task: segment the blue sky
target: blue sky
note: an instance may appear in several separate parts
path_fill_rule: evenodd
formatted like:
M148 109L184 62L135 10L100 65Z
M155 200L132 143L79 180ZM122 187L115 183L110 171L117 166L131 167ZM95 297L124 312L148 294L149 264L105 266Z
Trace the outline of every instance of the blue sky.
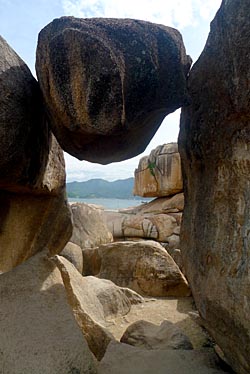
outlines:
M163 24L177 28L182 34L187 52L194 61L198 58L205 44L209 30L209 25L220 5L222 0L97 0L0 0L0 33L27 64L35 75L35 53L38 33L43 27L54 19L66 15L71 15L77 17L115 17L122 18L127 17L140 19ZM144 155L149 154L151 150L160 144L177 141L180 110L166 117L158 131L143 154L129 160L104 166L83 161L79 161L65 153L67 176L68 181L79 180L87 180L93 178L103 178L108 180L123 179L133 176L134 170L137 166L140 158Z

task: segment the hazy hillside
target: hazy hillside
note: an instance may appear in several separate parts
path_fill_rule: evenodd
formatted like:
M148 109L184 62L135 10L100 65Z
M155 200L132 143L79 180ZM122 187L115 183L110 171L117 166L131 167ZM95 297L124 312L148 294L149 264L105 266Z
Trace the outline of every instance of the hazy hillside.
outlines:
M82 182L75 182L67 183L66 186L68 197L77 198L114 198L127 199L134 198L133 193L134 178L129 178L122 180L118 180L111 182L101 179L92 179L88 181ZM137 198L140 199L140 197Z

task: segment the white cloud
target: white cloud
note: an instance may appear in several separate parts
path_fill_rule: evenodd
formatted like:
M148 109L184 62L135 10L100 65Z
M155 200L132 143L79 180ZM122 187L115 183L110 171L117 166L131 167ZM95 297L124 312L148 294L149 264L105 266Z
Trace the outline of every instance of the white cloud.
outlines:
M62 0L63 9L66 14L78 17L102 17L133 18L141 19L153 22L160 23L182 29L188 26L194 26L199 18L200 23L203 20L210 20L213 16L215 12L219 7L221 0L143 0L143 1L127 0Z

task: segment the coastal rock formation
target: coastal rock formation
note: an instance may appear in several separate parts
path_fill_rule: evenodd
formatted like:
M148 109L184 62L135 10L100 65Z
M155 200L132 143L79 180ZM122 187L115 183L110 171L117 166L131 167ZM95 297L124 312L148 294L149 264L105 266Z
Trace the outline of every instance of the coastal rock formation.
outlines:
M145 156L141 158L138 167L135 171L134 195L145 197L158 197L174 195L183 191L183 185L181 167L181 162L177 143L169 143L157 147L156 149L152 150L149 156Z
M115 240L138 240L138 238L155 240L164 244L165 249L173 250L179 248L179 237L182 214L184 203L184 197L183 192L170 197L160 198L133 208L121 209L117 212L109 211L104 211L104 216L106 220L108 228L111 232Z
M69 303L71 306L76 319L88 343L90 349L99 360L103 357L108 345L114 338L106 328L106 321L120 315L126 315L129 311L131 307L131 303L125 292L119 287L110 281L100 279L93 277L82 277L72 264L64 258L60 256L55 256L53 260L61 272L68 298ZM142 301L137 298L138 302Z
M37 82L33 77L27 66L0 35L0 84L1 88L0 95L0 137L1 141L0 152L0 189L24 190L40 184L40 180L44 173L46 167L49 151L49 131L43 108L40 90Z
M185 278L178 267L165 249L158 243L151 241L141 241L139 242L119 242L103 245L97 248L89 250L88 256L84 257L88 269L88 273L103 279L108 279L112 281L116 284L122 287L128 287L142 295L165 297L168 296L190 296L190 291Z
M97 207L93 206L83 203L72 203L71 206L72 217L73 227L73 232L70 241L78 245L83 249L88 248L92 248L102 244L109 243L113 241L113 237L107 226L103 217L103 211Z
M36 253L46 248L53 254L61 251L70 237L72 228L70 215L65 196L65 168L62 150L48 128L48 123L43 107L42 98L38 84L31 74L27 66L11 48L4 39L0 38L0 81L1 85L0 100L0 198L1 205L0 220L0 272L8 271Z
M48 24L39 34L37 50L36 71L50 118L53 131L63 149L77 158L105 164L130 158L142 152L151 139L166 115L187 103L186 78L191 62L190 57L186 55L181 35L178 31L172 28L143 21L128 19L112 19L98 18L82 19L70 17L63 17Z
M1 300L0 323L1 336L0 343L0 364L1 372L5 374L28 374L41 373L45 374L80 373L96 373L94 360L84 337L76 322L67 300L66 294L60 272L44 253L39 253L10 272L0 275L0 296Z
M190 283L196 304L207 328L223 351L228 361L237 373L246 374L250 372L250 343L249 330L250 282L249 278L250 258L250 184L249 180L250 170L250 106L250 76L249 63L250 35L249 0L224 0L211 25L211 30L204 50L191 71L188 83L192 104L182 112L179 146L183 164L185 201L181 246L186 274Z
M130 325L125 332L122 337L120 341L127 344L138 347L148 349L159 349L163 350L170 349L179 349L188 350L193 349L192 343L191 343L189 338L183 333L181 329L176 326L172 323L166 320L162 322L160 326L154 324L150 322L142 320L138 320L138 321Z

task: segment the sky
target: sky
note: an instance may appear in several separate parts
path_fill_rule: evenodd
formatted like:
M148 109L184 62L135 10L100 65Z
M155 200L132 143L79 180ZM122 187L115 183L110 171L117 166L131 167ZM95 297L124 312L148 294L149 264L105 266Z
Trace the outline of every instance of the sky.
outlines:
M35 76L35 56L38 32L54 19L62 16L93 17L135 18L162 24L176 28L181 32L187 52L195 62L203 49L209 32L210 24L221 4L221 0L0 0L0 33L25 62ZM132 177L141 157L149 154L151 150L164 143L176 142L178 137L180 109L166 117L154 137L141 155L122 162L105 165L95 164L79 160L65 153L67 181L83 181L95 178L102 178L110 181Z

